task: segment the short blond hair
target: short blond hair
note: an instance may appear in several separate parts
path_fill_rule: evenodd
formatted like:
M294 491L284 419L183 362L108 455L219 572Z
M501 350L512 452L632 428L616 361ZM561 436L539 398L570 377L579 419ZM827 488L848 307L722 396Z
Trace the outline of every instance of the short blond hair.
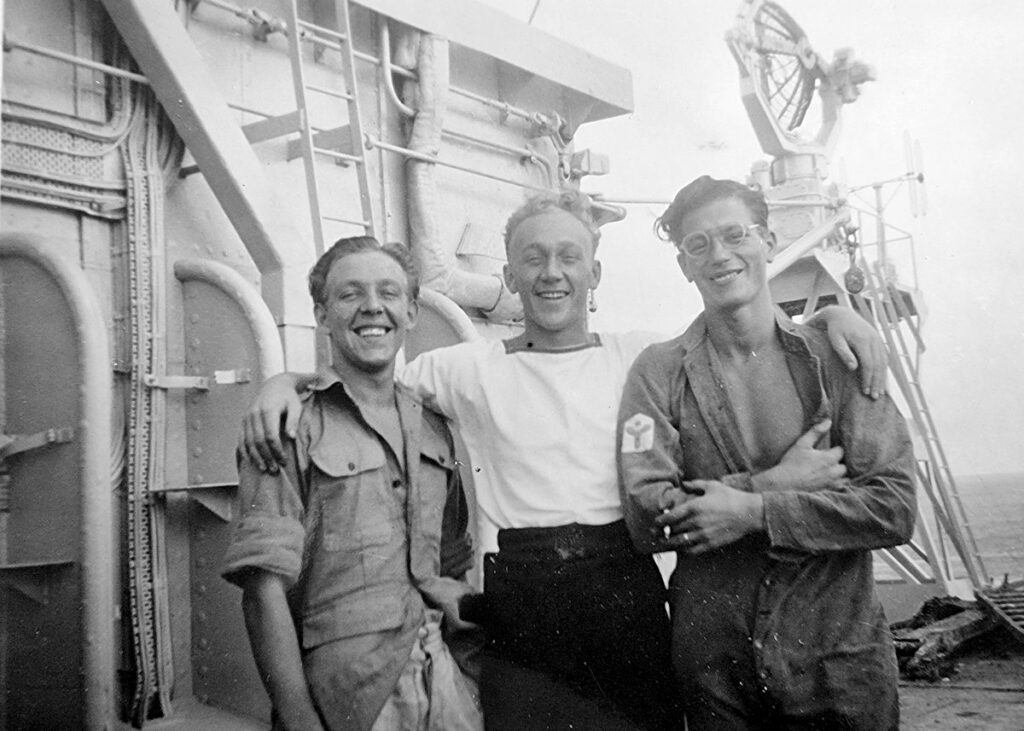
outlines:
M600 237L600 230L594 215L594 205L592 199L587 194L574 190L559 192L543 192L532 196L507 219L504 235L506 257L509 253L511 240L516 229L527 219L555 210L564 211L580 221L591 234L594 252L596 252Z

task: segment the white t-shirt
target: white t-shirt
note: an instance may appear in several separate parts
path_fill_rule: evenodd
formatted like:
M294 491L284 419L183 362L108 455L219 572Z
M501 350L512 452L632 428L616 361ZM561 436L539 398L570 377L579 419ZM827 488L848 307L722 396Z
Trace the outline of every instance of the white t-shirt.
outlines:
M652 333L600 334L598 344L569 351L522 350L508 353L502 340L480 340L425 352L405 367L401 381L455 422L468 450L472 465L478 512L480 548L485 552L497 551L497 530L505 528L549 527L573 523L598 525L623 518L618 488L615 461L615 431L620 398L630 366L643 347L664 338Z

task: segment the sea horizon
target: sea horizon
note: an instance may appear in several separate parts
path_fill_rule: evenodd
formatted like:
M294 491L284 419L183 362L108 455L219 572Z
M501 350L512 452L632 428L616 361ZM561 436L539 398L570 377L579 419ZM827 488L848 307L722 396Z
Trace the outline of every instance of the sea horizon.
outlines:
M954 475L954 480L989 581L999 586L1006 577L1011 581L1024 580L1024 471L998 472L974 473Z

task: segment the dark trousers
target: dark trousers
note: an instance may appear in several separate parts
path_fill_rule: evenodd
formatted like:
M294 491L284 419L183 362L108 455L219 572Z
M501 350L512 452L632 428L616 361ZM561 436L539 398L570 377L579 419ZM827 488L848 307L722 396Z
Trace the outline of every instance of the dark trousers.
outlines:
M635 552L622 521L602 526L569 525L554 528L503 530L498 535L499 553L485 555L484 595L487 609L489 641L483 664L481 693L487 729L683 729L680 693L674 679L671 661L671 631L666 609L666 589L652 557Z

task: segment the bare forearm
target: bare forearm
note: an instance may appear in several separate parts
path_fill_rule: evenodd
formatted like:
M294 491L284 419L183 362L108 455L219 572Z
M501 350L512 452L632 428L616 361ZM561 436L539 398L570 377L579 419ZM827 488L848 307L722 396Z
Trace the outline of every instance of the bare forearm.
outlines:
M243 599L243 610L254 658L262 680L283 727L287 729L322 729L321 724L310 694L303 669L300 650L294 626L282 588L271 581L256 580L246 589Z

